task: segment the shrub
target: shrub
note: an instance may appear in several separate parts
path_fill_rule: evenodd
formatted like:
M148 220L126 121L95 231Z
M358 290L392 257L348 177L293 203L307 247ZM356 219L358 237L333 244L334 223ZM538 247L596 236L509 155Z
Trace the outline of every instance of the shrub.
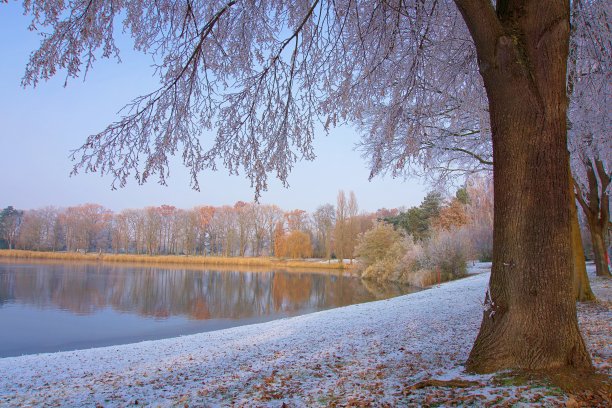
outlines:
M467 268L467 260L470 249L463 229L447 231L439 231L430 238L425 247L425 254L424 267L438 273L442 281L454 279L465 276Z
M362 278L380 281L403 282L401 263L402 257L406 250L406 240L400 236L399 240L391 245L386 252L385 257L377 260L368 266L362 273Z
M357 245L355 251L359 263L358 270L361 274L362 278L380 281L398 281L399 263L406 251L406 239L390 225L384 222L379 222L371 229L359 236Z
M355 248L355 252L356 256L359 261L362 268L366 269L373 264L386 258L390 255L391 249L394 244L402 240L401 234L395 230L393 226L384 222L379 222L371 229L359 235L357 244Z
M413 286L424 288L430 286L434 284L439 283L439 279L437 274L433 271L424 269L421 269L414 272L409 273L404 275L403 283Z
M389 281L421 287L429 286L435 283L455 279L465 275L467 268L467 260L470 250L464 229L448 230L436 230L426 242L416 242L410 237L404 237L389 225L384 223L379 223L371 230L361 235L356 249L362 278L380 282Z
M488 262L492 260L493 234L491 225L473 224L466 227L465 232L467 236L467 240L471 242L475 258L482 262Z

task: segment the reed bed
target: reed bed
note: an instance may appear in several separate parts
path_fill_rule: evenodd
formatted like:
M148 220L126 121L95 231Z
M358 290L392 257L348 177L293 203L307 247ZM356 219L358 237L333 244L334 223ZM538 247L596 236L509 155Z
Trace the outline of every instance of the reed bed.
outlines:
M169 255L147 255L125 254L65 252L51 252L16 250L0 250L0 258L21 259L59 260L66 261L93 261L115 263L176 264L174 265L231 266L264 267L275 268L289 268L344 269L351 268L351 265L347 265L337 262L332 263L322 260L307 261L303 260L284 259L269 257L229 257L207 256Z

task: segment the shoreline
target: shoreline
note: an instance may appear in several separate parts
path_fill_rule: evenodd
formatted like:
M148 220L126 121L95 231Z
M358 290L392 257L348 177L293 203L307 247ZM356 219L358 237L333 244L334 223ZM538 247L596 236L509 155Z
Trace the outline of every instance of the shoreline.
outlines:
M178 266L188 266L199 267L203 266L226 267L256 267L286 269L312 269L319 270L324 269L350 272L354 269L354 265L337 262L331 262L321 259L315 259L311 261L284 259L269 257L229 257L178 255L141 255L100 253L54 252L15 250L2 249L0 253L0 259L31 260L77 261L111 263L142 264L161 266L169 265Z

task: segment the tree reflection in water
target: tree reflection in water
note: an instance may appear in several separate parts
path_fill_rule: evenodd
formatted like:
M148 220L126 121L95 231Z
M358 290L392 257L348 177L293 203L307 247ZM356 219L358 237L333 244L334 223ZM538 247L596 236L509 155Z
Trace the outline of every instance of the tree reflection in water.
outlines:
M360 280L342 275L337 272L319 272L240 269L214 270L209 269L201 270L179 268L98 264L28 263L0 263L0 307L7 302L35 306L39 308L55 308L86 315L108 307L117 311L162 319L172 316L183 316L196 320L219 319L244 319L282 313L292 315L386 298L409 292L410 288L394 286L364 285Z

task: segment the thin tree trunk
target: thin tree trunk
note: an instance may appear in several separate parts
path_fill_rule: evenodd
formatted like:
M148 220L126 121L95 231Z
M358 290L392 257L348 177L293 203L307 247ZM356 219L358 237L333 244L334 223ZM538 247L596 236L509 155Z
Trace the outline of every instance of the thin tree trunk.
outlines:
M570 206L571 228L572 251L574 280L574 290L576 301L582 302L595 300L596 298L591 289L590 284L586 270L584 251L582 241L573 185L571 177L571 169L570 171Z
M578 327L573 283L568 166L569 160L566 144L566 67L569 33L569 1L497 2L497 10L493 10L490 1L455 0L469 28L477 48L479 66L488 96L492 131L494 163L494 233L493 264L481 327L466 365L469 371L488 372L511 368L538 370L566 368L592 368L591 361Z
M607 257L607 251L604 234L605 228L603 228L599 225L591 225L590 228L591 239L593 247L594 259L596 268L596 272L597 276L610 277L612 276L609 267Z
M588 191L583 191L578 183L574 181L574 185L577 193L576 197L587 219L595 260L597 276L611 277L607 256L606 235L609 225L610 216L609 211L609 194L607 193L608 187L612 181L611 175L607 174L601 160L597 159L593 160L590 159L583 162L586 170L587 178L587 185L582 188Z

